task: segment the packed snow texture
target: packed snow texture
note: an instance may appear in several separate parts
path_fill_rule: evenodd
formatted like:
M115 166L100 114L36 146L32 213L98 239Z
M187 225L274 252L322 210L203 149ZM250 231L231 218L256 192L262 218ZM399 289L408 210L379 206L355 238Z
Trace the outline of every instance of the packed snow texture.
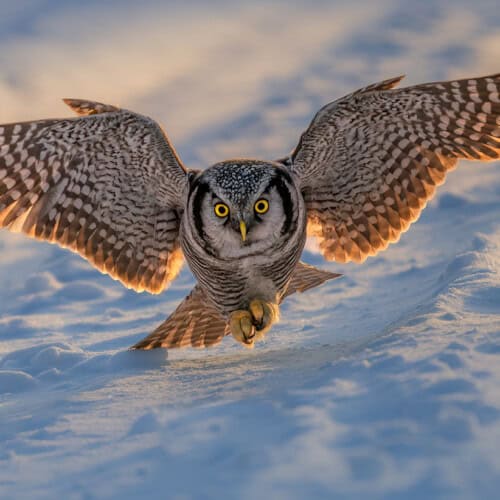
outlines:
M163 295L136 294L100 273L75 254L4 231L0 235L0 499L183 498L420 498L498 498L500 471L500 164L461 163L421 216L396 245L362 265L325 263L310 241L303 260L346 276L312 291L288 299L282 309L282 321L254 351L244 350L229 337L213 350L129 352L127 348L154 329L192 288L194 281L187 268ZM0 98L0 122L69 114L55 99L66 96L101 99L150 115L162 122L186 164L199 168L231 156L280 157L292 148L315 111L323 104L362 85L402 73L409 73L408 83L500 72L500 14L493 2L409 1L368 3L305 1L269 4L200 3L182 6L160 2L131 3L36 0L15 3L2 0Z

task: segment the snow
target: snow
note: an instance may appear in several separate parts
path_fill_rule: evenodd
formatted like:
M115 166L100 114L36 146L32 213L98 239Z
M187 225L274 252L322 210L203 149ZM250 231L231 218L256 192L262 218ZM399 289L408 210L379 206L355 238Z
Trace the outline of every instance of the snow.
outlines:
M287 301L282 308L282 321L254 351L242 349L230 338L212 350L130 352L126 349L164 320L195 283L187 268L169 290L160 296L136 294L96 271L74 253L2 231L0 238L0 498L90 499L95 498L363 498L498 498L500 474L500 163L481 165L463 162L399 243L361 266L325 263L309 241L304 260L346 276ZM487 0L473 3L444 1L367 3L309 2L240 5L217 2L209 14L202 3L185 5L145 2L139 11L133 3L67 2L31 0L19 11L10 2L0 21L2 72L0 76L0 121L68 114L56 99L68 95L118 103L162 120L181 156L190 166L200 167L230 156L280 157L293 146L315 109L363 84L408 72L408 83L497 72L500 53L500 14ZM123 56L133 40L139 44L124 70ZM124 34L133 22L134 34Z

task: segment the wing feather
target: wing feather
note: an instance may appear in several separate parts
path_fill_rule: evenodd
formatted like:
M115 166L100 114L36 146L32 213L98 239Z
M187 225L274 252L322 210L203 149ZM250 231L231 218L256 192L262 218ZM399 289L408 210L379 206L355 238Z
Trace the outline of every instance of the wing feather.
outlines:
M447 172L454 169L459 159L487 161L498 159L500 155L500 74L479 78L425 84L399 89L393 89L401 77L368 86L325 106L316 115L291 156L281 161L297 175L305 199L308 212L308 232L318 237L323 254L328 259L344 262L360 262L386 248L388 244L397 241L402 233L417 219L438 186L444 182Z
M180 304L177 308L156 330L136 344L131 348L146 350L157 348L179 348L191 346L197 348L211 347L219 343L225 335L230 333L226 320L210 302L200 286L196 285L192 291Z
M287 297L297 292L302 293L312 288L319 286L329 280L338 278L343 275L326 271L307 264L303 262L299 262L295 269L285 292L281 300L282 301Z
M80 254L100 270L136 290L160 293L176 275L183 261L178 236L188 179L187 173L167 138L157 124L149 118L108 105L74 99L64 101L81 116L73 119L58 119L0 125L0 226L60 245Z

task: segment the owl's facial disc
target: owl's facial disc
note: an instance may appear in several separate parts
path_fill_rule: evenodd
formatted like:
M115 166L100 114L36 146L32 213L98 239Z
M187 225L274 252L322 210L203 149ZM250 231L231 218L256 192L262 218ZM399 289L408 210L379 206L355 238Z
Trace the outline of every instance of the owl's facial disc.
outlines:
M229 207L229 213L224 217L219 217L213 208L206 211L214 220L205 217L204 226L207 239L215 254L223 258L241 257L249 254L261 252L274 246L276 240L282 237L286 217L279 194L273 185L269 189L254 193L246 199L231 201L228 196L223 202ZM225 194L218 192L212 202L214 208Z
M198 239L208 252L221 258L239 258L264 252L275 247L278 240L282 240L289 231L294 219L293 199L296 195L292 193L293 187L287 174L282 174L275 166L263 164L228 165L219 164L203 172L192 189L192 218Z

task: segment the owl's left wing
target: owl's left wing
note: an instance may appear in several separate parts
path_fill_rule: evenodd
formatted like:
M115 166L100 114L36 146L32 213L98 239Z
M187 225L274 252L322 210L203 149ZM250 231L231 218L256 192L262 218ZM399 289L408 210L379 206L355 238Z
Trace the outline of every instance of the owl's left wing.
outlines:
M447 171L453 169L460 158L486 161L498 159L500 155L500 74L486 77L426 84L400 89L393 89L403 77L396 78L366 87L327 105L318 112L291 155L281 161L294 173L300 184L308 212L308 232L318 237L322 253L328 260L362 262L394 242L418 217L438 185L444 182Z
M81 117L0 125L0 226L23 232L27 235L54 243L77 252L100 270L136 290L160 293L176 275L183 261L179 241L179 227L189 176L160 127L149 118L108 105L78 100L65 100Z

